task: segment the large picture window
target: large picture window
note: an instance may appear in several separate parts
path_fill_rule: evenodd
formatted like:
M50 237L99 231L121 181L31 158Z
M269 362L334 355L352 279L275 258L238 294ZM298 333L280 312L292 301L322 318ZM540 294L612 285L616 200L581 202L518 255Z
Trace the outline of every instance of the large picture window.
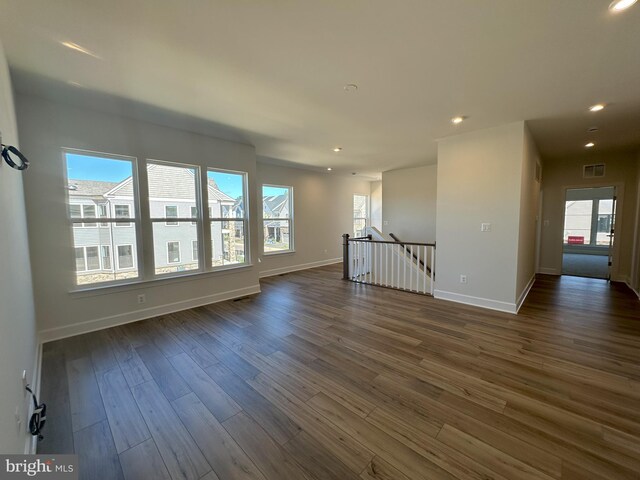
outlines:
M212 271L222 267L238 266L248 262L247 227L247 174L243 172L216 170L203 170L197 165L150 160L141 161L142 172L146 174L147 190L139 192L137 177L137 159L106 154L98 154L70 150L64 152L67 167L68 189L68 213L73 239L73 250L69 250L70 260L75 266L76 285L82 287L100 284L121 283L125 281L150 280L191 273ZM149 206L143 210L145 217L141 220L138 216L140 201ZM143 255L143 245L153 251ZM145 261L151 263L142 274Z
M236 172L210 169L207 174L208 198L208 211L210 227L212 252L211 263L212 268L236 264L243 264L248 262L246 236L247 238L247 215L246 174L242 172Z
M263 250L266 255L271 254L288 252L293 251L293 187L285 186L263 185L262 190L263 232Z
M134 178L135 172L135 158L93 154L75 151L65 151L67 178L69 219L73 228L73 241L75 260L75 281L78 286L119 281L139 278L138 266L133 261L137 247L137 234L139 230L139 219L135 215L137 201ZM116 245L128 244L129 256L126 268L121 268L119 263L114 267L110 253L117 251ZM135 226L135 228L118 228L121 226Z

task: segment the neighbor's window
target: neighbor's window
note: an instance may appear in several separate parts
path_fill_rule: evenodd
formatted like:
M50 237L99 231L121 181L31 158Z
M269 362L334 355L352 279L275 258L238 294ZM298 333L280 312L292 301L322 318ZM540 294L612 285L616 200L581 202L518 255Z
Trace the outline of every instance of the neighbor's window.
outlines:
M147 167L149 207L153 231L155 274L160 275L173 274L186 271L200 269L199 260L194 261L190 255L181 255L180 245L191 245L191 242L198 240L198 228L192 228L193 223L198 224L201 220L190 218L191 207L198 207L198 181L200 169L196 166L182 164L147 161ZM182 212L183 218L178 214Z
M247 224L247 214L245 206L248 205L246 191L246 173L210 169L207 174L208 196L208 208L211 237L212 255L211 264L213 268L221 266L247 263L248 259L246 242Z
M73 229L73 240L76 284L80 286L138 278L138 267L134 260L140 221L135 215L137 199L133 181L135 159L108 155L92 154L69 150L64 152L67 170L69 219ZM113 265L111 252L117 251L116 245L128 245L128 259L126 268L121 268L119 264ZM115 228L121 226L136 226L128 229Z
M366 233L366 228L369 224L369 198L367 195L353 194L353 231L354 237L363 237Z
M293 187L285 186L263 185L262 190L263 232L263 248L265 254L281 253L286 252L293 251Z

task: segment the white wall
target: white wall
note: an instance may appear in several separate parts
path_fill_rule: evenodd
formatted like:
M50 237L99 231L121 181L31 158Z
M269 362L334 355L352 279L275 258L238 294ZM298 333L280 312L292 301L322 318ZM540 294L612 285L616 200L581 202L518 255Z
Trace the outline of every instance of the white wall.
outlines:
M30 437L27 433L28 398L23 388L21 376L23 370L27 370L27 377L30 383L34 383L35 358L37 346L35 322L23 187L23 177L31 176L37 167L22 172L12 169L0 158L0 244L4 253L0 257L0 453L23 453ZM2 143L18 146L18 139L11 83L4 52L0 43L0 131L2 135ZM13 416L17 405L22 423L19 429ZM26 148L22 148L23 152L36 163L38 159Z
M371 191L370 203L371 213L371 226L377 228L381 233L383 228L383 200L382 181L372 181L370 185Z
M536 271L536 256L540 184L536 177L536 165L542 166L537 148L527 126L525 124L524 149L524 155L522 169L521 183L519 239L518 244L518 253L516 298L520 300L528 287L532 285Z
M616 241L613 260L612 279L618 281L630 281L636 216L638 184L637 180L638 172L636 153L614 153L608 154L588 153L581 157L549 160L545 161L542 183L543 198L542 231L540 251L540 273L559 275L561 273L564 206L566 188L618 186L618 215L616 221ZM606 163L605 178L583 179L583 164Z
M422 167L402 169L383 172L382 177L382 184L384 191L382 202L383 220L383 233L387 234L392 233L396 234L401 240L411 242L434 242L436 237L436 207L438 176L438 165L431 165Z
M342 234L346 233L353 234L353 194L370 195L370 182L354 177L274 165L263 161L257 161L257 185L268 184L292 186L294 190L294 244L295 252L270 255L261 255L260 271L263 276L276 274L302 267L334 262L342 259ZM262 230L258 242L262 245Z
M235 270L127 286L112 287L91 292L70 293L74 288L74 270L71 229L67 217L65 182L65 169L61 148L66 147L155 159L197 164L204 168L209 166L249 172L249 192L256 192L255 152L253 147L138 121L115 115L61 105L33 96L17 95L17 109L22 145L32 158L33 166L25 177L25 191L30 237L30 248L33 267L35 300L38 325L45 340L157 315L169 310L178 310L228 297L258 291L258 268L254 266ZM251 233L251 252L257 253L257 212L251 200L249 229ZM146 304L138 305L136 296L141 293L146 293ZM252 260L257 263L257 254Z
M515 312L518 254L520 235L520 208L522 193L525 129L524 122L516 122L507 125L459 135L441 140L438 146L436 240L436 297ZM491 232L481 232L481 223L491 223ZM460 275L467 275L468 284L459 283Z

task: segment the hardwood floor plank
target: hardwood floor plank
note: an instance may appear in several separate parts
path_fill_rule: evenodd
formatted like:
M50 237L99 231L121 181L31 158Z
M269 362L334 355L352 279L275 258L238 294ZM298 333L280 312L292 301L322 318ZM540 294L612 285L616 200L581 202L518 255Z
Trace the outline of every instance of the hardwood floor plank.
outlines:
M115 327L110 329L104 330L104 336L107 342L110 344L118 363L127 382L130 387L142 383L152 380L152 377L144 363L129 341L128 337L123 332L122 327Z
M125 480L140 480L144 479L163 480L172 480L153 440L149 439L124 452L120 453L119 457Z
M203 370L185 353L170 358L170 362L180 374L192 390L212 414L221 422L241 411L241 407Z
M117 452L121 453L151 437L135 401L132 396L123 375L118 367L111 370L98 374L98 384L105 408Z
M190 393L174 401L173 405L178 415L200 448L209 463L220 478L224 480L265 480L265 478L248 456L194 393Z
M202 453L155 382L151 381L133 387L132 392L146 423L170 474L173 479L197 480L211 470L211 466L207 462Z
M357 480L359 477L341 462L319 443L309 434L304 431L302 431L282 446L289 454L309 475L318 480L329 480L333 479L350 480Z
M370 462L374 455L365 447L349 435L344 433L322 416L318 414L305 403L276 382L264 374L260 374L254 379L248 381L255 390L259 392L284 411L309 434L355 473L361 472L364 467Z
M222 423L224 427L264 474L268 479L291 480L312 480L280 445L250 417L246 413L242 412Z
M100 480L104 479L117 480L124 479L118 455L115 448L107 420L103 420L74 433L75 453L79 456L78 465L80 476L83 480Z
M319 413L325 416L338 427L351 435L369 449L410 478L419 478L423 476L428 478L453 480L455 477L396 440L385 432L367 422L352 412L346 409L323 393L320 393L307 402L311 406Z
M266 399L236 375L221 365L215 365L206 370L210 377L228 393L243 410L249 414L280 444L284 444L300 431L300 427L277 407Z
M64 353L50 344L45 344L43 348L42 369L41 374L42 378L40 396L50 405L55 405L56 414L47 418L45 436L37 445L37 452L44 454L50 453L63 454L70 454L74 453L73 433L69 395L69 390Z
M78 431L103 420L107 418L96 380L93 368L92 363L89 357L82 357L66 363L69 391L69 399L73 432Z
M148 344L136 348L136 350L145 364L151 375L162 392L169 401L173 400L191 392L190 388L159 349L153 345Z

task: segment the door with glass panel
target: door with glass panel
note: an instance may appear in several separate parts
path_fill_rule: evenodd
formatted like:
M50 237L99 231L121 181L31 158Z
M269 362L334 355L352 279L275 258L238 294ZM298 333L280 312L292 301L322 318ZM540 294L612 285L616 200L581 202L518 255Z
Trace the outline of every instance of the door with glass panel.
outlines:
M613 258L616 201L615 196L615 187L599 187L595 188L587 188L567 189L564 208L563 257L562 274L567 275L609 279L611 275L611 269Z

